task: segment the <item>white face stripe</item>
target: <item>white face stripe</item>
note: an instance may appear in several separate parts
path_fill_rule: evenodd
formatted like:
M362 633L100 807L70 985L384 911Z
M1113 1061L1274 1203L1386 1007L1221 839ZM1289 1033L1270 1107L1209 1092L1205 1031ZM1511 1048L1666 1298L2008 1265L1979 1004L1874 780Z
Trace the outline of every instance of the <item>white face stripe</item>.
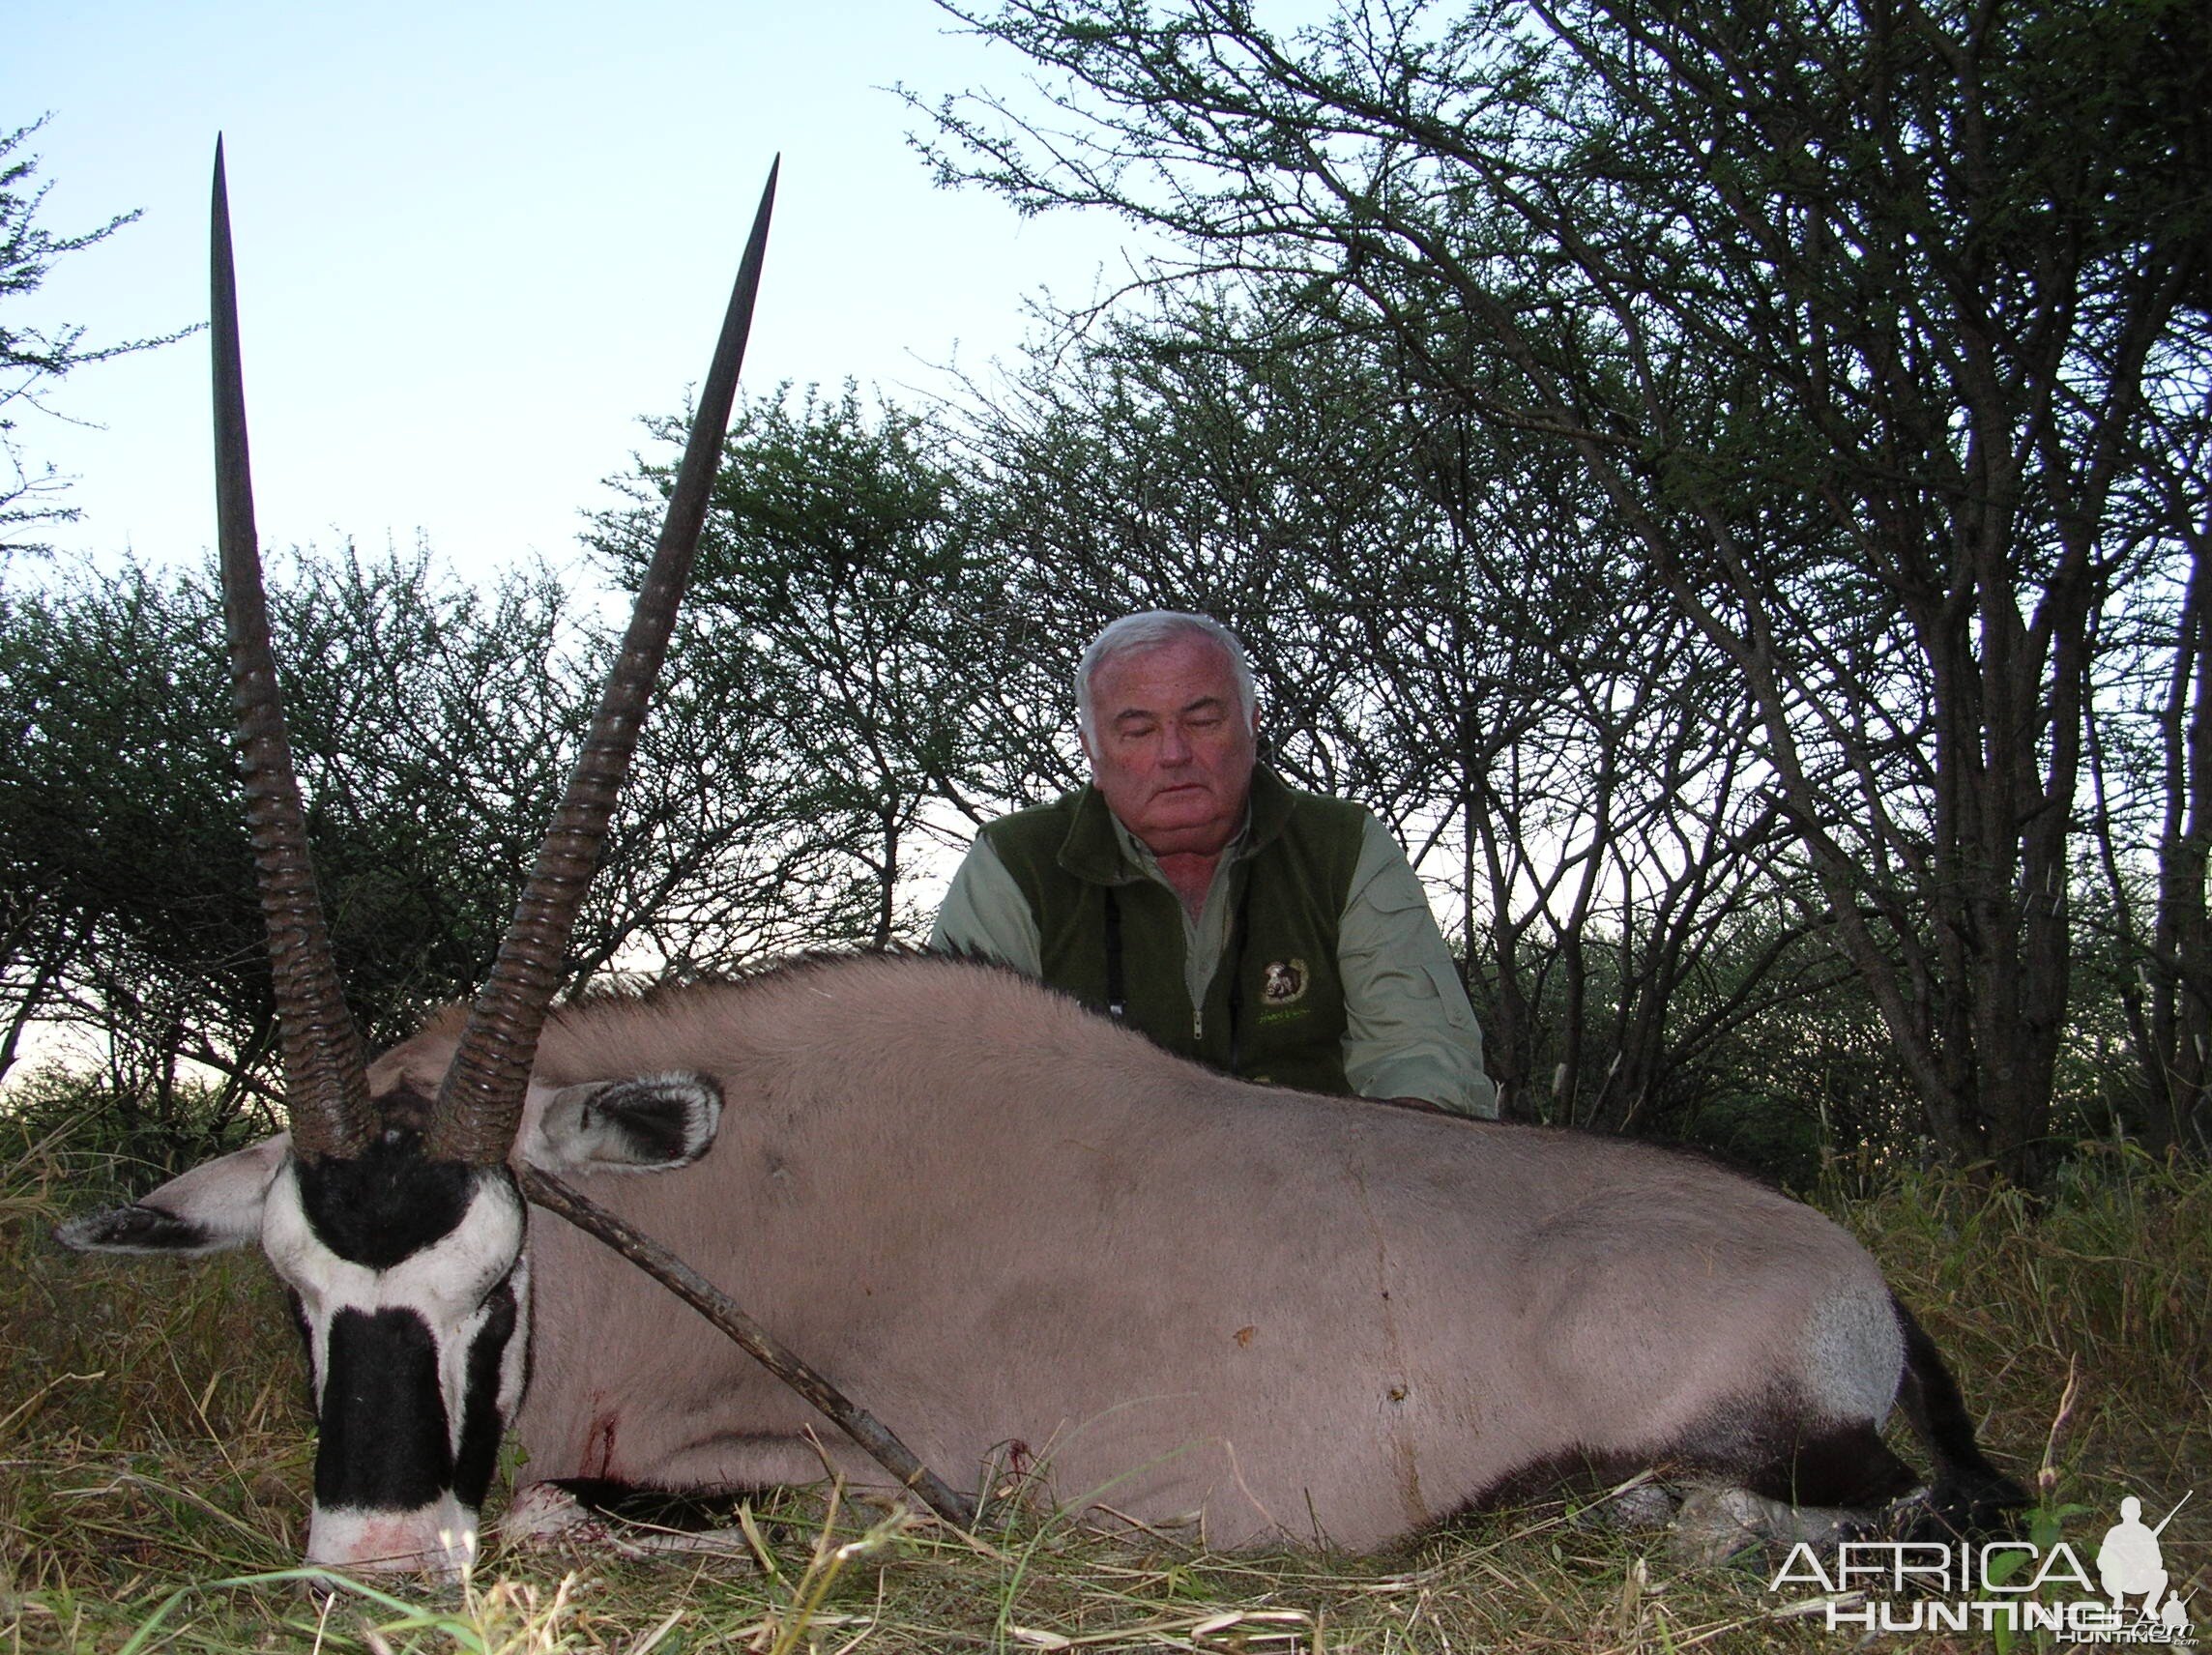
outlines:
M510 1182L500 1176L481 1177L453 1230L388 1269L377 1270L341 1258L323 1243L306 1218L295 1161L288 1157L271 1185L263 1214L262 1244L274 1266L298 1296L310 1346L310 1381L319 1417L330 1369L329 1339L332 1322L342 1309L372 1316L381 1310L409 1309L422 1319L436 1344L451 1450L457 1454L465 1419L467 1362L476 1337L493 1312L484 1299L504 1277L513 1276L517 1325L501 1362L500 1402L503 1414L510 1417L521 1388L529 1305L524 1205Z
M532 1303L529 1255L526 1249L517 1258L509 1280L516 1313L515 1327L502 1353L498 1398L499 1410L503 1424L513 1419L527 1380Z

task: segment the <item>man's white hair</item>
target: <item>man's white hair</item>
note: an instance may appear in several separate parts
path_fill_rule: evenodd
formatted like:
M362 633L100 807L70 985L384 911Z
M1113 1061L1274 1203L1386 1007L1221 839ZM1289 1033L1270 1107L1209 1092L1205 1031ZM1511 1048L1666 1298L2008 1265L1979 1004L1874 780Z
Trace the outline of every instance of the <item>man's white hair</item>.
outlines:
M1155 610L1128 614L1109 624L1087 647L1074 675L1078 726L1088 736L1094 732L1093 682L1098 671L1109 661L1153 650L1196 635L1219 647L1230 666L1239 701L1238 715L1249 721L1256 708L1256 685L1243 646L1232 631L1207 616L1179 611Z

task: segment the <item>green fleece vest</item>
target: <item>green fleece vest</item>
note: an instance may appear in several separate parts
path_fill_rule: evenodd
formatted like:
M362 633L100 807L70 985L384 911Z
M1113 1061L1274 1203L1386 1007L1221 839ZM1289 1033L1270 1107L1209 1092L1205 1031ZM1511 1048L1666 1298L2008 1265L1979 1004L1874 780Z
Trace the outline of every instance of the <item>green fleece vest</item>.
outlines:
M1183 923L1179 896L1124 859L1104 799L1091 786L986 826L982 831L1029 902L1038 923L1043 980L1102 1010L1108 999L1106 891L1113 890L1120 908L1126 1022L1172 1052L1250 1080L1327 1092L1350 1092L1341 1052L1347 1015L1337 963L1338 927L1362 846L1365 812L1356 804L1295 790L1263 766L1253 774L1250 838L1230 871L1231 933L1202 1007L1193 1008L1185 983Z

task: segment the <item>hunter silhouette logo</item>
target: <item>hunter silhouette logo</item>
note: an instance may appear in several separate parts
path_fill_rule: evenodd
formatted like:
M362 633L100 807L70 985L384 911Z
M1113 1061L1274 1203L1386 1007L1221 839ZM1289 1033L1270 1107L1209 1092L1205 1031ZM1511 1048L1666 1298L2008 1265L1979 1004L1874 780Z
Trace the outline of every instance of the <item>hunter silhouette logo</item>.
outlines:
M2164 1564L2160 1536L2191 1495L2187 1495L2155 1528L2141 1523L2141 1502L2134 1495L2124 1497L2120 1507L2120 1521L2108 1529L2097 1553L2097 1576L2116 1614L2125 1614L2126 1599L2140 1594L2139 1624L2160 1626L2185 1638L2190 1631L2185 1603L2178 1594L2167 1595L2169 1578Z

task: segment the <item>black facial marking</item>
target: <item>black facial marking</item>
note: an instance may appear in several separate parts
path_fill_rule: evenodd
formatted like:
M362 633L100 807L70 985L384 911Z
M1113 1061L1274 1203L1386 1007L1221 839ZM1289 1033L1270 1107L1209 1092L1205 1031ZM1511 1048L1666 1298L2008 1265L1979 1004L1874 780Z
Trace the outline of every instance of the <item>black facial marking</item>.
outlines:
M436 1500L451 1483L452 1461L448 1421L439 1382L436 1342L422 1316L408 1309L385 1309L370 1314L343 1307L331 1320L314 1481L317 1505L411 1511Z
M298 1183L305 1216L318 1239L339 1257L373 1269L387 1269L448 1234L456 1227L475 1190L477 1171L457 1163L428 1161L421 1155L420 1141L410 1132L393 1132L378 1137L358 1158L298 1163Z
M306 1393L304 1399L307 1415L312 1419L316 1410L316 1384L312 1329L299 1292L287 1283L283 1287L290 1321L301 1341L306 1360Z
M464 1506L480 1507L496 1466L497 1453L504 1423L498 1408L502 1358L517 1325L517 1307L511 1275L499 1286L486 1300L487 1319L470 1346L465 1369L462 1430L452 1471L455 1495Z

